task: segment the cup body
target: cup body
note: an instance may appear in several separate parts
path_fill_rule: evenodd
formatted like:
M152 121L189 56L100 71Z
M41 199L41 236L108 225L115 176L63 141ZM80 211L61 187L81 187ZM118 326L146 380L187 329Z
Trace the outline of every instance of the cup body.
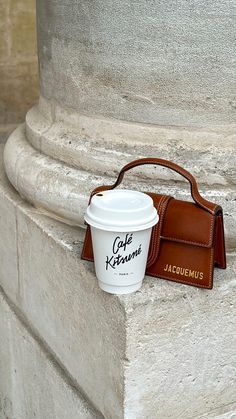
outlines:
M107 231L91 227L92 240L96 275L98 279L100 288L109 293L118 294L126 294L136 291L141 287L145 272L151 234L151 228L143 230L131 232L121 232Z
M158 214L154 207L152 198L146 194L137 191L116 189L114 190L108 190L93 196L85 215L85 220L91 227L92 242L96 275L98 279L100 287L106 292L118 294L125 294L136 291L141 287L145 272L152 228L158 221Z

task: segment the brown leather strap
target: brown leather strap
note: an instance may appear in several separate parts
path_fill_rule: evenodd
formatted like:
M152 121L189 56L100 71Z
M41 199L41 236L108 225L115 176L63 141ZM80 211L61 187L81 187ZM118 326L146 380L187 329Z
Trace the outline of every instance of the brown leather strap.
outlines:
M118 176L116 181L113 185L105 186L101 186L97 188L92 192L91 197L98 192L110 189L114 189L116 187L122 182L125 172L135 167L146 164L150 164L162 166L170 169L176 172L182 176L189 181L191 189L191 193L192 197L196 204L203 208L214 215L219 207L215 204L203 198L199 193L197 183L195 179L192 174L191 174L186 170L180 166L170 161L162 159L156 158L142 158L144 159L135 160L129 163L122 168Z

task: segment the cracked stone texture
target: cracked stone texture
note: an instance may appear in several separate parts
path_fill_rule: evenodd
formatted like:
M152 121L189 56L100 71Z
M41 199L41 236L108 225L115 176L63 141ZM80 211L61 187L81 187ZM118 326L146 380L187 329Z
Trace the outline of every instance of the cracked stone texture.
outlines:
M129 296L114 296L103 293L98 287L92 263L79 260L84 232L80 229L68 226L41 215L39 211L29 206L17 195L1 172L0 202L8 202L6 217L15 217L11 234L12 242L1 241L0 256L5 245L5 256L2 260L2 270L0 281L4 291L34 330L35 335L45 342L51 355L62 365L65 377L71 377L76 388L81 389L87 400L107 419L167 419L171 418L198 419L209 418L213 419L232 418L236 413L236 360L235 356L236 336L235 308L236 290L236 266L234 253L228 254L228 267L227 271L215 270L215 285L212 291L202 290L162 280L146 277L142 289L138 292ZM5 266L13 262L18 267L6 275ZM0 224L1 237L6 237L7 222Z

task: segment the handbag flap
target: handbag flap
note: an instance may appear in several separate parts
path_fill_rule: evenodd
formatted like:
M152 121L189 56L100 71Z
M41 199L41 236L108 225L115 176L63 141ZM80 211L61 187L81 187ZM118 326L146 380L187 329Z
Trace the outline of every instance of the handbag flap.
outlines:
M173 241L209 248L213 246L213 241L214 223L215 217L194 203L186 201L178 200L174 198L170 199L163 215L162 227L159 232L160 238ZM163 195L153 194L155 193L148 193L148 195L152 197L155 206L158 210L159 203Z

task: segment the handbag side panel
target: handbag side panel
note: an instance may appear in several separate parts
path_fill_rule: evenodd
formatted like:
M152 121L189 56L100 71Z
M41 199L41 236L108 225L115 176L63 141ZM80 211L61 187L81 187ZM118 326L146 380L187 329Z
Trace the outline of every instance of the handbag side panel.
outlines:
M215 265L220 268L222 269L226 269L226 255L225 244L224 229L223 216L222 212L216 216L216 220L215 243L214 242L215 250Z
M87 227L84 242L82 251L81 256L81 258L85 260L92 261L94 260L93 253L92 245L91 230L89 225L87 225Z

